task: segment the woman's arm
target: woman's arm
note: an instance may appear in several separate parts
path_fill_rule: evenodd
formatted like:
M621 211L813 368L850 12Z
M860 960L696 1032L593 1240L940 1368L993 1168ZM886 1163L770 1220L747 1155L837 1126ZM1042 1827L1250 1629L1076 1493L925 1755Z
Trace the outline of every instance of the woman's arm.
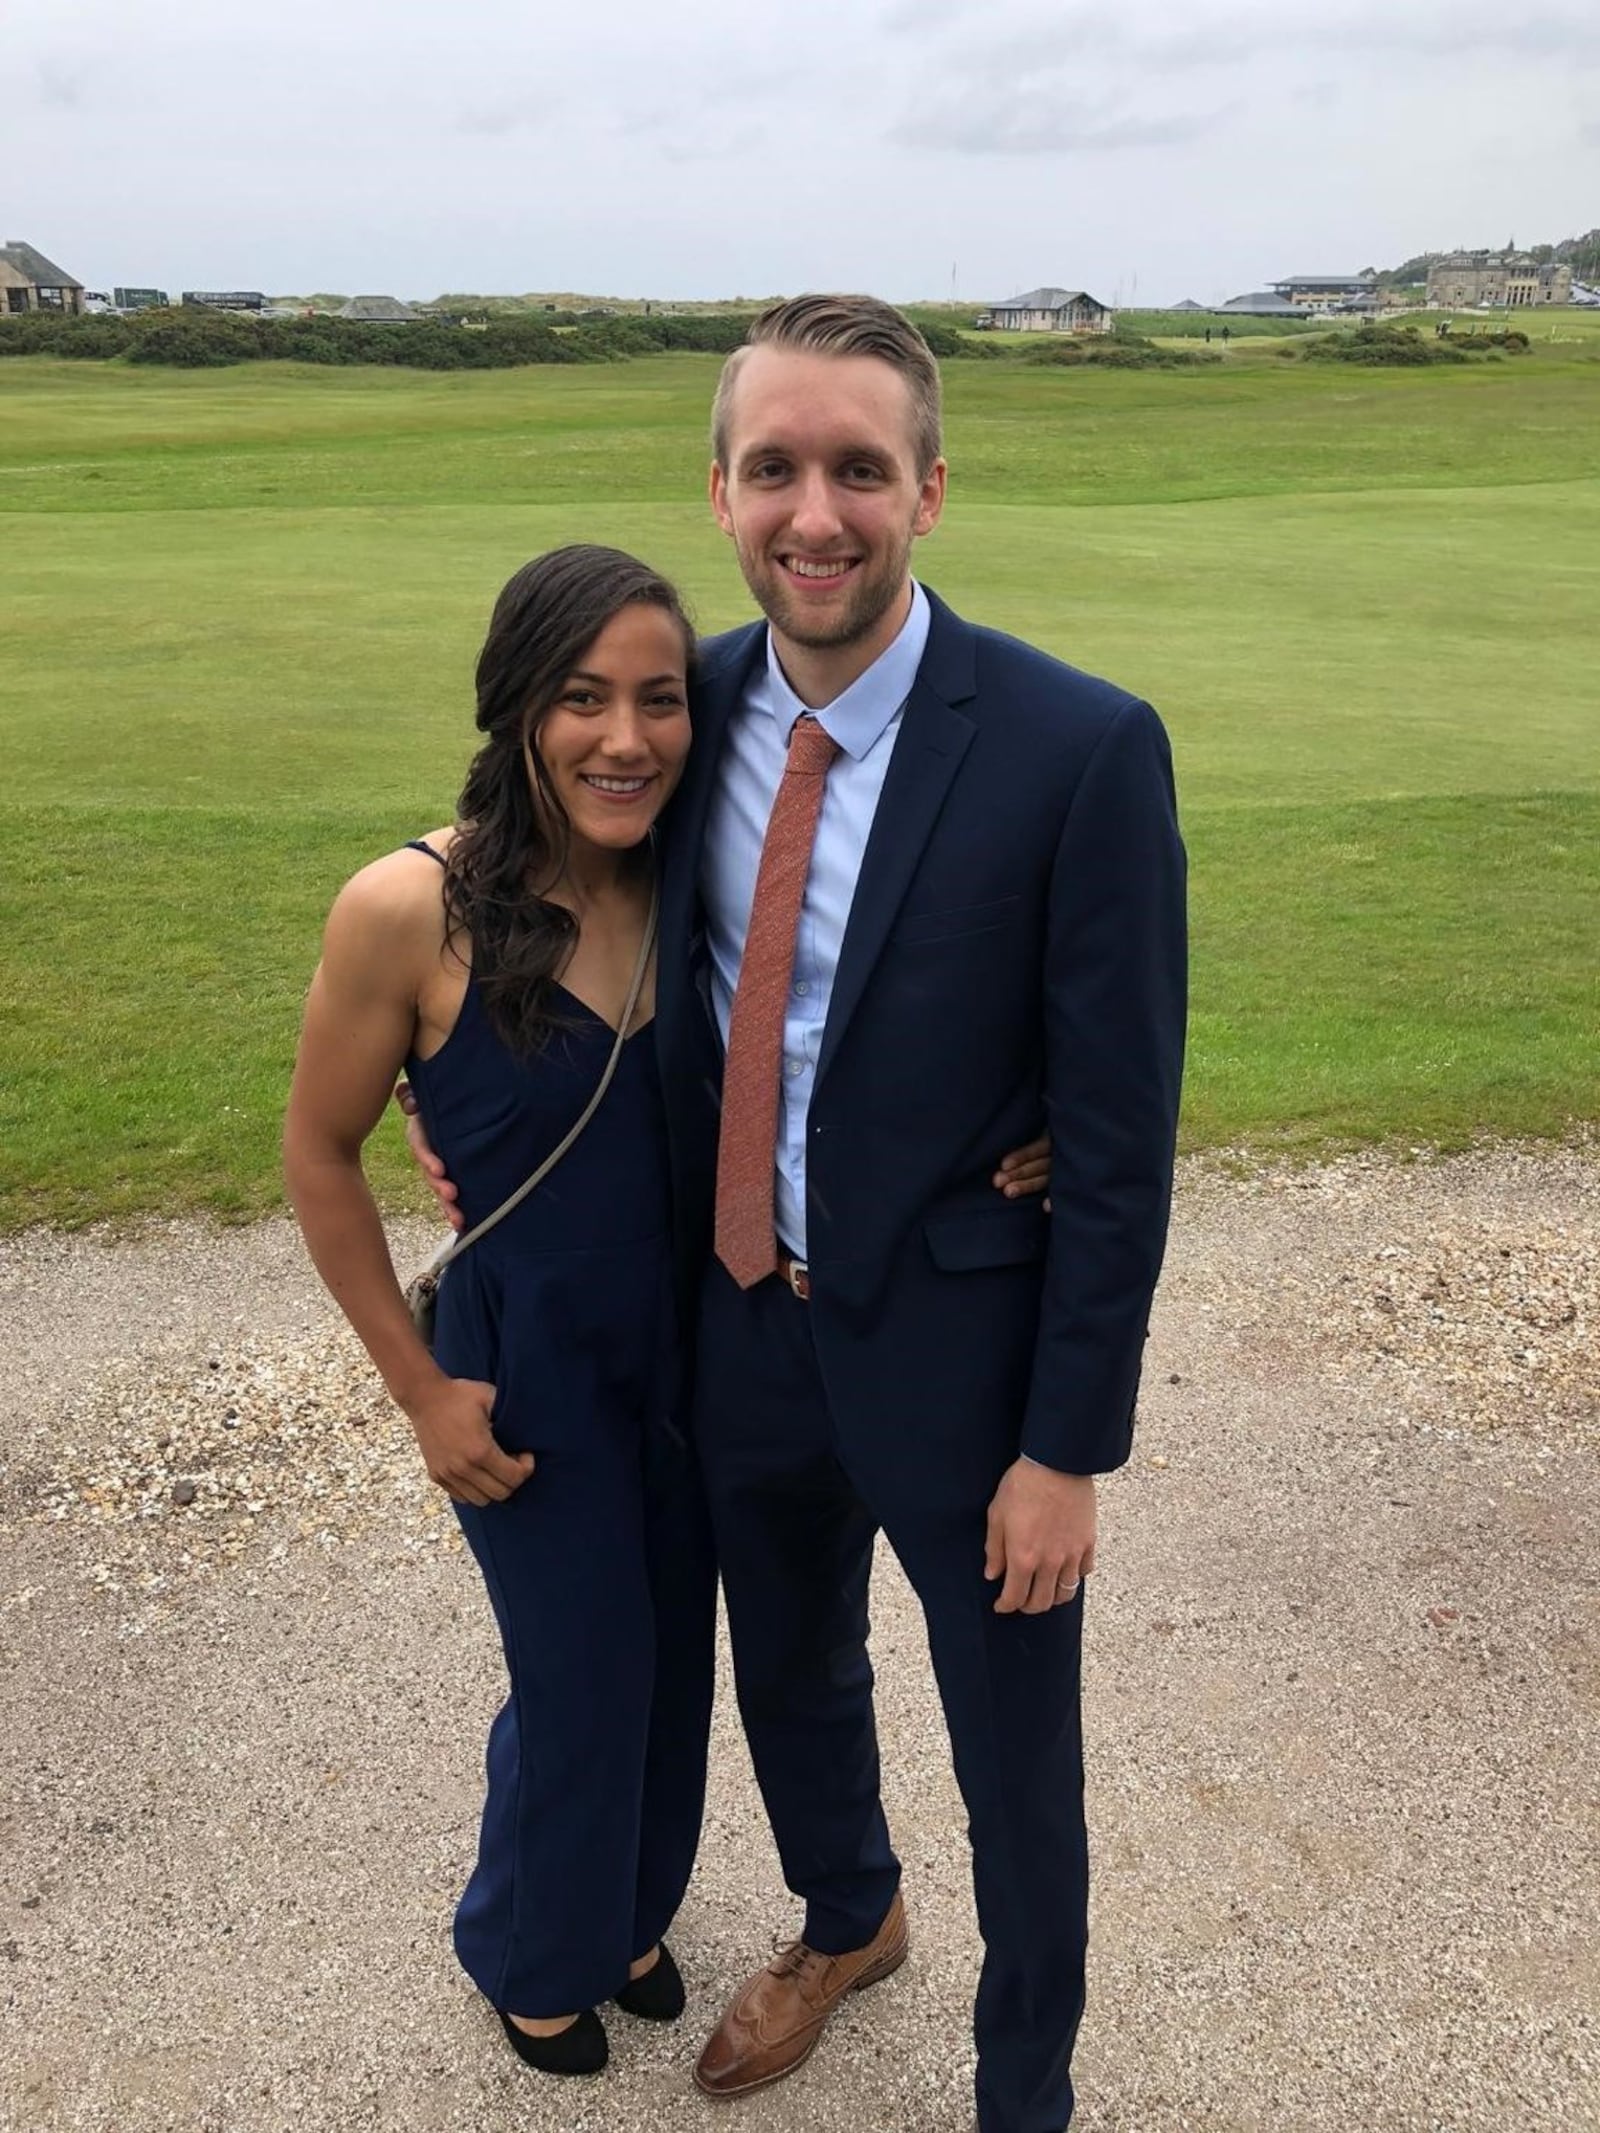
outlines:
M416 1431L431 1477L459 1500L477 1504L505 1499L532 1471L532 1456L509 1458L490 1431L493 1386L448 1377L434 1361L411 1323L361 1161L362 1146L381 1115L412 1039L423 975L440 954L441 920L438 885L396 854L371 866L345 886L329 915L321 960L310 989L285 1126L284 1167L289 1195L317 1270Z

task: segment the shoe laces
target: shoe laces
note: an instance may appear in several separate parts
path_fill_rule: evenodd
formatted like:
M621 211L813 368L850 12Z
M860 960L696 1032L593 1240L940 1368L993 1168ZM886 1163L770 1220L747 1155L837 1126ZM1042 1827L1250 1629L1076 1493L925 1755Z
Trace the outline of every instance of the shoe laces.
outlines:
M793 1977L798 1980L803 1990L820 1978L832 1959L824 1952L811 1948L801 1939L781 1946L770 1967L772 1975L779 1977Z

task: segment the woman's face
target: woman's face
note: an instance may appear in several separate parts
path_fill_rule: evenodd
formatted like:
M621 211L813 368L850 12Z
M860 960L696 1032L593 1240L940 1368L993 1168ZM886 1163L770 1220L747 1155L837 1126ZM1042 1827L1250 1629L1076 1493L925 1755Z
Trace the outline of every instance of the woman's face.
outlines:
M670 612L650 602L634 602L620 611L585 649L539 724L535 745L553 790L568 816L573 841L611 852L629 849L642 841L679 780L691 739L687 697L687 647L683 628Z

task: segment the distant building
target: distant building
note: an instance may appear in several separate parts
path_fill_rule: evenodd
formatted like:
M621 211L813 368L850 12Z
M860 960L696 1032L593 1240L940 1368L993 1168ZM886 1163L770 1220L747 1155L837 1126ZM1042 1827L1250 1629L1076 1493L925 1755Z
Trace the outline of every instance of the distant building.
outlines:
M1299 310L1316 314L1339 311L1375 310L1382 299L1375 274L1369 271L1358 275L1306 275L1287 278L1271 285L1274 293Z
M1090 334L1110 333L1114 324L1114 313L1086 292L1044 286L990 307L989 317L993 327L1004 330Z
M57 267L30 244L14 240L0 248L0 308L9 315L42 312L79 315L83 312L84 286Z
M1566 305L1572 301L1573 278L1570 266L1554 262L1539 265L1529 254L1479 251L1455 253L1429 269L1426 298L1429 308L1442 309L1489 307L1523 309L1546 305Z
M391 296L372 295L352 297L335 315L341 319L366 323L393 324L423 323L422 315L407 305Z
M1229 315L1298 320L1307 317L1306 309L1281 295L1274 288L1242 294L1217 307L1218 314L1224 317Z

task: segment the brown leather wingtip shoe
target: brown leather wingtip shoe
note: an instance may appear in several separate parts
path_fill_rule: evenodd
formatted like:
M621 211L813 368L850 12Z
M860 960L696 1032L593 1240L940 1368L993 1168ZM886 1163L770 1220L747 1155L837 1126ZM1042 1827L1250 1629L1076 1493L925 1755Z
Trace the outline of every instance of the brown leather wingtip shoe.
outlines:
M788 1946L746 1984L730 2003L697 2062L694 2078L702 2092L716 2098L734 2097L782 2078L802 2064L814 2048L832 2011L849 1993L861 1990L894 1972L907 1957L909 1941L903 1901L898 1893L873 1941L844 1955L830 1956L799 1941Z

